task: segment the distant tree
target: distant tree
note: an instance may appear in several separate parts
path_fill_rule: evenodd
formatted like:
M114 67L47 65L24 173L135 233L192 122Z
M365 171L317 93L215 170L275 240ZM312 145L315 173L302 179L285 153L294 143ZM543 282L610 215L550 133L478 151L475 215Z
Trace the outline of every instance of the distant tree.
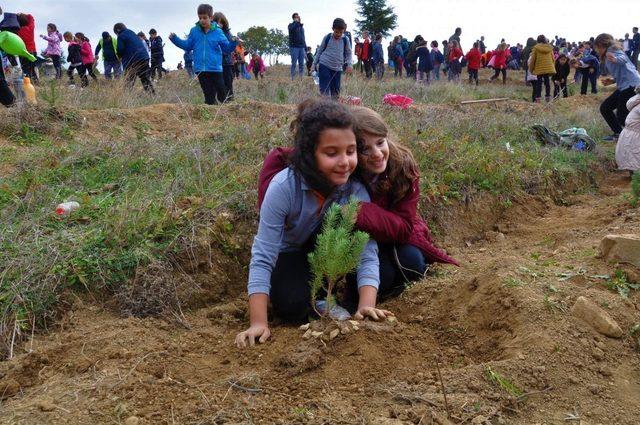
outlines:
M384 36L390 36L390 30L397 28L397 16L392 7L386 5L386 0L356 0L358 7L357 12L363 19L356 19L356 24L359 34L366 29L372 34L380 33Z
M277 64L280 55L285 55L289 53L288 36L284 34L282 30L276 29L269 29L269 47L270 63L272 63L271 60L275 55L275 63Z
M238 33L238 37L244 41L244 45L245 49L263 54L267 52L269 47L270 37L269 31L266 27L262 26L253 26L248 29L244 32Z
M243 39L245 48L253 52L257 52L263 56L268 56L271 63L275 57L276 64L280 55L288 54L288 38L280 29L268 29L262 26L254 26L238 34L239 38Z

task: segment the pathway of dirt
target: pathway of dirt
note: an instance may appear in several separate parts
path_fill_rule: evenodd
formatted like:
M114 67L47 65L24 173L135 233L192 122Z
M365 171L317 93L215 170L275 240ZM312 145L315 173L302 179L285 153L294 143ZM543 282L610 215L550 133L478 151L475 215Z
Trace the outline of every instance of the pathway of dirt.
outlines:
M630 185L618 174L608 177L597 193L572 197L562 207L541 198L528 198L509 210L490 233L468 236L474 242L452 251L464 264L458 269L437 267L428 278L384 306L398 313L399 324L369 325L328 342L302 340L302 332L295 327L273 326L273 340L254 349L238 350L231 344L236 333L246 325L245 297L187 313L184 326L158 319L121 318L93 302L79 299L56 330L25 343L16 359L0 364L0 393L7 397L0 409L2 423L176 423L199 424L236 423L330 423L413 424L448 423L437 365L441 368L452 423L635 424L640 406L640 360L629 330L640 321L640 297L633 292L628 300L607 289L598 275L613 274L615 267L595 257L600 238L609 233L637 233L640 216L622 197ZM621 339L606 338L571 316L569 310L578 296L585 296L605 308L626 333ZM489 369L496 374L528 395L517 398L488 378Z

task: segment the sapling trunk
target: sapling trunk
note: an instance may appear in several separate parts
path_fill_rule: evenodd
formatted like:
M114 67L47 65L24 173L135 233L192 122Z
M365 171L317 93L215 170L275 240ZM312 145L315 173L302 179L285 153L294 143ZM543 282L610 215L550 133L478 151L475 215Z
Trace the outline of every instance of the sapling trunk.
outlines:
M312 306L318 315L324 318L328 317L335 303L335 292L345 283L345 276L355 270L359 262L361 254L369 238L365 232L354 230L359 205L358 201L352 198L349 203L343 206L336 204L332 205L327 212L322 227L322 232L318 235L314 252L310 253L308 257L313 277L310 283ZM326 299L324 312L320 313L315 306L318 293L322 288L326 291Z

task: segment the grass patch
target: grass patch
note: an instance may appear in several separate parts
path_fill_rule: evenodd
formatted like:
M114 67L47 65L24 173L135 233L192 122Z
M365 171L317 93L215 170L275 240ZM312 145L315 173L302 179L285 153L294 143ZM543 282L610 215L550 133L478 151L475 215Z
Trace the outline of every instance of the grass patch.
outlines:
M511 277L508 277L503 280L503 286L510 288L517 287L521 287L527 284L523 281L519 279Z
M632 177L631 192L632 199L631 200L631 204L634 208L638 206L638 202L640 201L640 173L636 172Z
M191 250L211 227L220 211L232 212L237 224L253 225L256 218L256 180L264 156L272 147L287 145L287 127L293 113L291 107L277 105L284 102L296 103L317 91L311 80L292 83L285 69L264 82L238 81L235 104L221 107L203 106L199 86L180 75L170 75L159 82L157 98L102 81L82 91L61 86L44 90L42 106L3 111L0 134L10 139L0 152L9 152L11 168L0 176L0 336L7 345L16 323L25 335L34 323L41 326L52 319L66 290L116 292L144 267ZM424 88L407 79L370 82L352 77L345 79L345 94L362 95L364 103L383 113L396 137L413 152L421 169L422 213L428 218L439 207L445 208L484 193L499 197L507 208L510 198L526 193L550 194L569 181L574 191L590 187L595 172L601 168L602 158L592 154L542 148L527 128L538 122L554 129L570 128L594 111L587 105L560 112L550 107L481 106L464 110L453 104L463 100L496 97L525 98L530 89L520 86L483 85L479 88L443 83ZM126 109L153 103L166 103L163 116L174 114L178 129L169 134L156 119L126 118ZM409 94L419 103L415 108L404 111L381 105L382 94L390 92ZM57 203L76 199L82 207L62 221L52 214ZM222 253L233 259L249 250L250 240L241 246L223 242ZM527 269L520 273L536 280L540 275ZM108 108L125 108L101 112Z
M485 376L489 382L500 387L513 397L519 397L523 395L524 391L517 386L508 379L500 374L494 371L488 366L485 369Z

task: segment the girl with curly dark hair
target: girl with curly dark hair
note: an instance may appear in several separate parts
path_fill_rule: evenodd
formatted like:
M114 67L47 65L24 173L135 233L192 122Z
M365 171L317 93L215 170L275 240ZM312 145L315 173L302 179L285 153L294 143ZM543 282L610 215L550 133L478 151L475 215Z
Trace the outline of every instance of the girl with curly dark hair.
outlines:
M270 300L275 315L289 322L300 322L306 320L312 311L310 290L311 272L307 256L313 248L313 241L329 206L334 203L345 204L353 197L367 203L370 198L364 185L352 177L357 165L359 144L354 131L354 117L346 106L327 100L309 100L299 105L297 116L291 125L294 146L289 166L272 176L261 205L258 230L253 243L248 282L250 327L236 336L236 344L240 347L266 341L270 335L267 314L267 306ZM384 319L393 313L375 308L379 281L379 264L376 241L370 240L362 253L357 271L358 305L355 314L356 318L370 317L374 319Z

